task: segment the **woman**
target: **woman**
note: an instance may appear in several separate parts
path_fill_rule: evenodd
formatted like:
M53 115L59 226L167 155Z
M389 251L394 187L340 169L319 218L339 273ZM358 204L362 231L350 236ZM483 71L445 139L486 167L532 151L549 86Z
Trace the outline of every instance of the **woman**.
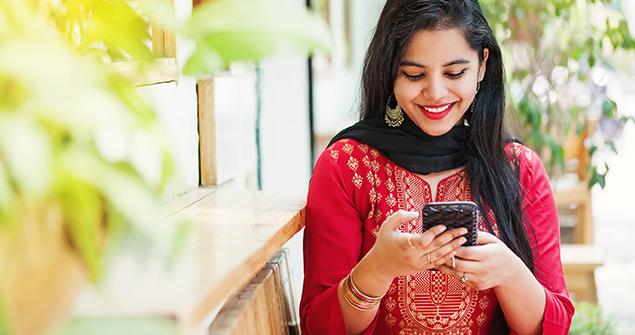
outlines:
M476 0L387 0L366 57L363 76L362 121L338 134L317 162L308 193L305 238L305 280L300 312L303 334L484 334L501 333L538 334L567 334L574 309L568 297L560 260L559 231L556 208L547 175L537 155L522 145L509 140L503 130L504 88L501 52ZM434 201L475 201L481 210L477 246L465 247L465 228L447 230L442 225L423 231L419 214L424 204Z

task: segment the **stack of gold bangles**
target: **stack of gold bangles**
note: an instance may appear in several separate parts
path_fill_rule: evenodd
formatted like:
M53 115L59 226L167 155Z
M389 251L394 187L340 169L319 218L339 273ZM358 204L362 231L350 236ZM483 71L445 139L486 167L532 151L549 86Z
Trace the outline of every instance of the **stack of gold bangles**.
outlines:
M352 271L346 278L343 285L343 294L346 302L354 308L358 310L368 310L373 308L378 305L384 295L377 297L370 296L360 291L356 286L353 281L352 276Z

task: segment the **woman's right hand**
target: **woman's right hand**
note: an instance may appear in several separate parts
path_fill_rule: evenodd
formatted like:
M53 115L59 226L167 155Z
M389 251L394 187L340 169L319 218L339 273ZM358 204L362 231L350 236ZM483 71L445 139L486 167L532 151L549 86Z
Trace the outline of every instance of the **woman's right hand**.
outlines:
M402 224L406 224L419 216L419 212L411 212L399 210L388 217L379 230L375 244L363 259L366 262L370 263L368 269L374 269L375 275L391 282L394 277L401 275L405 275L435 268L449 261L456 254L455 250L462 246L467 240L462 235L468 234L466 228L458 228L447 231L445 226L439 225L433 227L420 234L401 233L397 228Z

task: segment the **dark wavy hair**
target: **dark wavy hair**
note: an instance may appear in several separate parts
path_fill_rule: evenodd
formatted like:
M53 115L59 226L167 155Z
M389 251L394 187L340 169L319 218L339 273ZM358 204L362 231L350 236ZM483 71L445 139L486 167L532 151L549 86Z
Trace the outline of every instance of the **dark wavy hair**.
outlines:
M462 31L470 47L478 53L480 62L484 60L483 49L489 49L486 71L473 105L473 111L465 114L470 126L467 169L474 199L478 204L488 229L493 233L492 225L485 211L485 204L489 205L494 214L503 241L524 263L533 273L534 269L532 253L521 207L522 191L519 181L519 168L511 164L504 151L504 146L511 140L504 128L505 93L504 86L504 70L500 48L477 0L387 0L380 17L365 59L362 80L361 119L383 118L386 104L393 94L393 84L398 71L400 61L414 34L419 30L458 29ZM507 328L501 313L498 324Z

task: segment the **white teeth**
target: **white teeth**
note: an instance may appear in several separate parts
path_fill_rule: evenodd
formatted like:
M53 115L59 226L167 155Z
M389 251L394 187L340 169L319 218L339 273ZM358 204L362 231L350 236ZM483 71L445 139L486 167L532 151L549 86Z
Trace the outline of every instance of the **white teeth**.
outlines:
M450 104L441 107L435 108L428 107L422 106L421 106L422 108L429 112L436 113L442 112L442 111L446 110L449 105Z

